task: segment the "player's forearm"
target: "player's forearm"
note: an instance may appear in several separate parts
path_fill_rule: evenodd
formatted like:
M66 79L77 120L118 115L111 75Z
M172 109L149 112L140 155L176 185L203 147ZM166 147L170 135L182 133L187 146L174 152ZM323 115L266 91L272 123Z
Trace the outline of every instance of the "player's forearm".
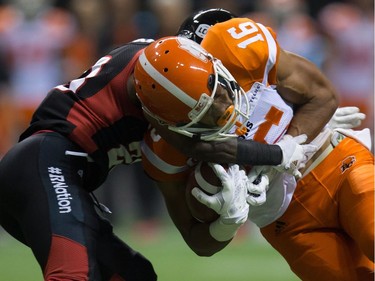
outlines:
M311 70L311 75L314 75L315 79L310 79L310 83L306 87L299 90L303 93L294 93L295 105L294 116L288 129L287 133L293 136L304 134L308 136L308 143L314 139L317 136L332 117L338 105L338 101L337 94L328 80L319 71L315 69L315 71Z
M189 152L186 148L185 154L191 154L189 156L199 160L217 163L235 163L245 165L279 165L282 161L282 152L279 146L264 144L250 140L236 139L230 139L223 142L197 142L189 147Z
M157 133L165 140L187 156L197 160L216 163L235 163L245 165L279 165L282 161L282 152L279 146L258 143L253 141L236 138L228 139L224 141L215 141L209 142L194 140L185 136L181 135L170 130L165 126L160 125L156 120L151 117L146 115L151 125L155 128Z
M229 139L225 141L213 141L209 142L201 141L197 141L181 135L172 132L159 131L161 135L167 142L171 144L187 156L197 160L216 163L235 163L243 165L279 165L282 161L282 152L279 146L264 144L249 140L245 140L237 138Z
M278 78L277 89L278 93L283 97L283 99L294 105L295 113L287 133L293 136L304 134L308 135L308 142L315 138L331 118L338 106L338 96L332 84L318 68L313 63L298 55L285 51L281 51L278 67L277 80Z
M288 129L287 134L294 136L305 134L308 136L307 144L311 141L321 132L324 127L329 121L337 108L337 104L335 100L331 99L324 102L312 103L308 103L298 107L294 114L294 117Z

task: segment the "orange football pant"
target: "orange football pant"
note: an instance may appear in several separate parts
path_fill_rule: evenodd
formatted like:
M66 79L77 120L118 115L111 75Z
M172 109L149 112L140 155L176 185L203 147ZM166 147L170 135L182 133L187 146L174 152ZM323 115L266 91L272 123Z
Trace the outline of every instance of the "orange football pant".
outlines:
M271 224L261 229L262 234L268 241L286 260L294 273L303 280L320 281L359 281L374 280L374 157L371 152L353 139L344 138L320 164L307 175L299 181L291 203L284 215Z

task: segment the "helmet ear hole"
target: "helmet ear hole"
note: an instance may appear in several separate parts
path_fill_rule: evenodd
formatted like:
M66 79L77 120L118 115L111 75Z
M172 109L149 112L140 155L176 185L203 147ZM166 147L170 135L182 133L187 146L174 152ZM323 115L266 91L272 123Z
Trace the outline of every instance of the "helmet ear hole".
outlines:
M168 68L164 68L164 70L163 70L165 73L168 72Z
M215 76L216 75L212 74L210 76L209 74L208 84L208 88L211 90L213 90L215 85Z

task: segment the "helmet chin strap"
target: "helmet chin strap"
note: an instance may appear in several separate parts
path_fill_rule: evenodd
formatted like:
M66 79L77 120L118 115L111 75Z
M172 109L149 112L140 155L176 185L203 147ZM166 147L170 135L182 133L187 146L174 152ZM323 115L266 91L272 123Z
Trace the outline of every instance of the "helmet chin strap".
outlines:
M232 105L228 107L224 113L219 119L217 122L217 125L221 127L225 126L228 122L231 117L237 119L237 114L232 112L234 111L234 105ZM240 121L236 120L233 124L237 127L235 131L236 135L240 136L246 134L247 130L246 126L242 123Z

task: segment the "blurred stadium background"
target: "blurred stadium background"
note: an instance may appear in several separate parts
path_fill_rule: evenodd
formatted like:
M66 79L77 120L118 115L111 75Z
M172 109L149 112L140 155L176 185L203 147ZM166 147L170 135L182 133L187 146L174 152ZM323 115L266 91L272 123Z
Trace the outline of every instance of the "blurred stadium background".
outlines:
M283 48L304 56L320 67L334 83L341 98L341 105L356 105L369 116L362 127L368 127L374 131L374 2L370 0L328 0L324 1L304 0L209 0L205 1L191 0L0 0L0 158L18 138L19 133L27 126L32 112L49 89L76 77L110 49L137 38L155 38L175 34L181 22L193 11L205 8L225 8L240 16L250 17L271 27L277 32L279 41ZM198 280L233 281L252 280L298 280L278 253L271 248L261 237L256 227L250 224L230 246L213 257L203 258L195 256L185 244L169 220L160 195L152 182L144 178L141 165L115 168L107 183L97 192L97 197L114 212L109 218L113 223L117 234L152 261L161 281L178 280L183 281ZM31 280L42 280L41 273L29 249L18 243L0 228L0 280L8 281Z

